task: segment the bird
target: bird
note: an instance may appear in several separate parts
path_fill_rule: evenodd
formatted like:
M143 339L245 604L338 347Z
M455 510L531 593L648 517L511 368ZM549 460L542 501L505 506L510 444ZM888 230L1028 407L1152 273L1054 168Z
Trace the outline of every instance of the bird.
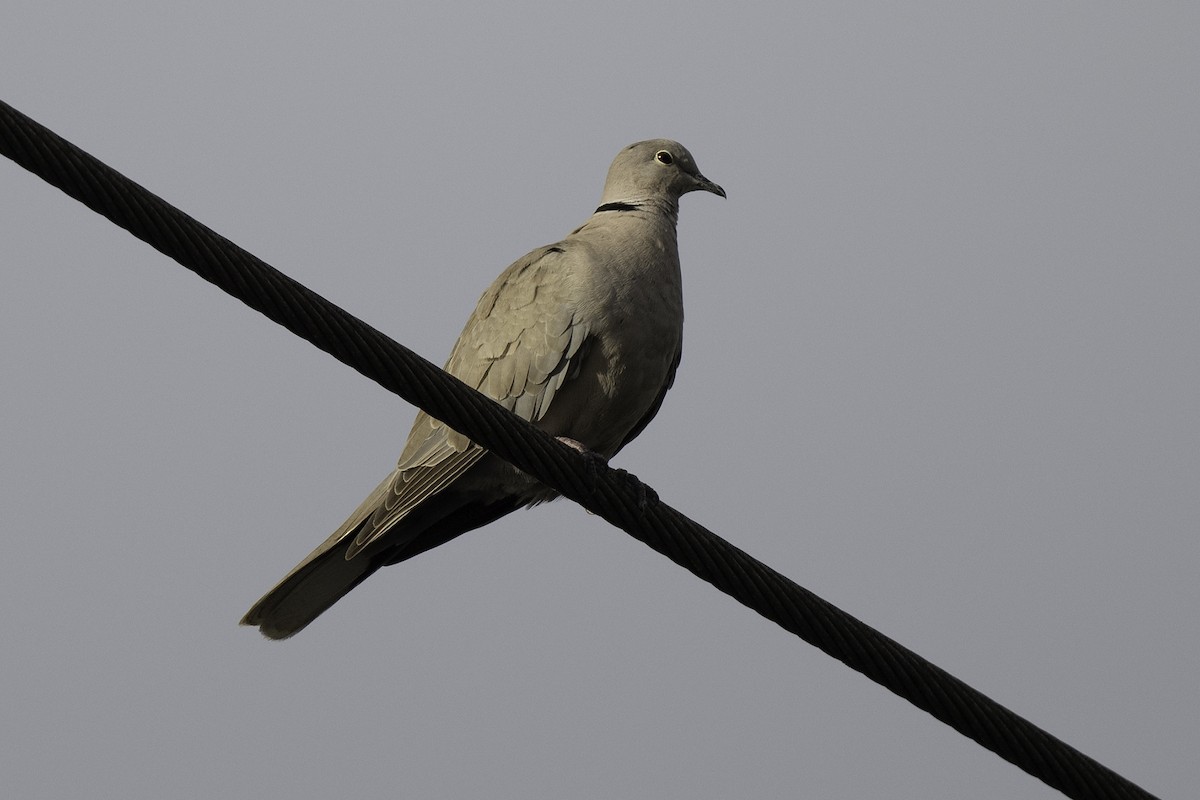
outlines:
M677 241L679 197L696 190L726 197L725 190L702 175L687 148L670 139L651 139L624 147L610 164L599 205L587 221L558 242L535 249L506 268L480 298L451 351L445 370L521 417L577 449L607 461L639 434L657 413L680 364L683 320L682 286ZM294 636L379 568L399 563L517 510L553 499L557 493L422 411L416 417L395 469L376 487L341 526L257 602L240 621L273 640Z

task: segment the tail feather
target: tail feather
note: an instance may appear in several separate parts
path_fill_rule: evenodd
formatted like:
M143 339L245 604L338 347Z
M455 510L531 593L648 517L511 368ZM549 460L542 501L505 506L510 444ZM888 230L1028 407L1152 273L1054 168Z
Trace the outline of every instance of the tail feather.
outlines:
M263 635L272 639L284 639L296 634L383 565L376 559L362 557L346 560L346 546L353 538L348 536L346 542L339 546L317 553L286 577L255 604L241 620L241 625L258 626Z
M259 627L264 636L273 639L286 639L296 634L381 567L401 562L505 515L528 503L528 498L523 495L506 496L490 502L466 501L454 491L443 491L420 504L401 520L392 520L392 527L365 550L348 557L360 528L369 523L362 508L255 604L241 620L241 624Z

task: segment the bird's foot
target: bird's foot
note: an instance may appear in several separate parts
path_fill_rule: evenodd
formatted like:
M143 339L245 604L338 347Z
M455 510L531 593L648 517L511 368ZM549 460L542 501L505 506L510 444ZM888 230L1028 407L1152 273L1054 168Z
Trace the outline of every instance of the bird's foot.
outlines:
M588 471L589 488L594 488L600 472L601 465L608 466L608 460L602 455L588 448L578 441L566 437L558 436L557 440L581 453L584 456ZM651 488L642 483L636 476L623 469L613 469L620 479L636 493L638 510L643 513L652 503L656 504L660 501L657 493Z
M595 451L590 449L580 442L565 436L556 436L557 440L580 453L584 457L587 470L589 489L594 490L602 466L607 466L607 458Z
M579 441L565 436L556 436L557 441L562 443L586 456L590 455L604 460L602 456L589 449Z
M633 490L637 498L637 505L639 512L645 512L651 504L659 504L659 496L653 489L642 482L633 474L623 469L614 469L623 482Z

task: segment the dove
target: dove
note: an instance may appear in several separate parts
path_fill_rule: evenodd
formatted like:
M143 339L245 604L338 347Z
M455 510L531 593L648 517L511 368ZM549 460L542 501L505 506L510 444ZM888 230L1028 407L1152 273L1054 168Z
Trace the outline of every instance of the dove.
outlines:
M598 208L585 223L558 242L535 249L509 266L483 294L451 351L444 369L496 402L571 446L607 460L637 436L658 412L680 363L684 312L676 229L680 196L697 190L725 197L725 190L702 175L688 150L673 140L655 139L628 145L611 163ZM417 415L396 467L336 531L249 609L242 621L272 639L285 639L297 633L378 569L406 560L523 507L555 499L555 492L422 411Z

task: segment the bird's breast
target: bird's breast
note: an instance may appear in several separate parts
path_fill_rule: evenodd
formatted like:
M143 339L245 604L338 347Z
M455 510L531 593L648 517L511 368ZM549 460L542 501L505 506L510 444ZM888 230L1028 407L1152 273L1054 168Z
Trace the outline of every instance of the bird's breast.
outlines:
M554 435L567 436L606 456L612 455L653 406L668 383L681 346L683 313L677 269L671 275L632 280L625 276L614 276L590 293L589 304L582 312L589 328L588 348L575 377L559 391L568 395L556 400L543 423Z

